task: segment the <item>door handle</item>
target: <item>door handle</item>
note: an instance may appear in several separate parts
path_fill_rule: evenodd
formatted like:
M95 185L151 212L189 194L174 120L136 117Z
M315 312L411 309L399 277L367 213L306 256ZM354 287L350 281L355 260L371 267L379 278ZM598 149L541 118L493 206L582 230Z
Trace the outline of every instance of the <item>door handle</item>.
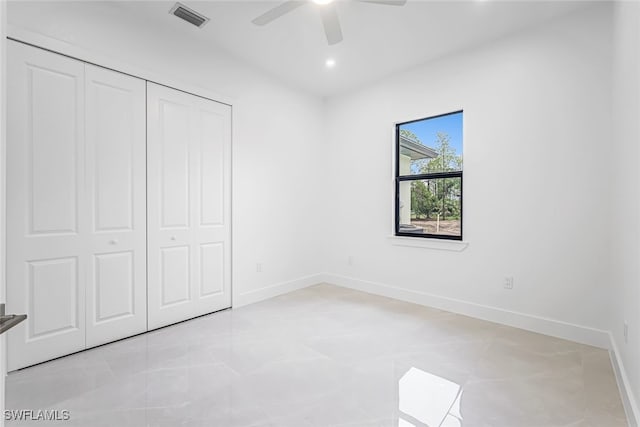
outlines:
M22 314L18 315L14 314L9 315L5 315L5 305L3 302L0 306L0 334L1 334L12 328L23 321L27 318L27 314Z
M113 239L108 242L112 245L115 245L119 243L120 242L116 239Z

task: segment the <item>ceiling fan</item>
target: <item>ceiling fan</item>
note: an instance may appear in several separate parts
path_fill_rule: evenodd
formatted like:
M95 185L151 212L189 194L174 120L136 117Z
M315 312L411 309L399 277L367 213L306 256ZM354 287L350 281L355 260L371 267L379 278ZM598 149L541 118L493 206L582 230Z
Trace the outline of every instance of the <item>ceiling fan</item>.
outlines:
M334 0L292 0L284 2L252 20L252 23L259 26L263 26L269 23L291 11L310 2L323 6L320 10L322 21L328 44L333 45L342 41L343 37L336 6ZM403 6L407 0L357 0L362 2L379 4L384 5Z

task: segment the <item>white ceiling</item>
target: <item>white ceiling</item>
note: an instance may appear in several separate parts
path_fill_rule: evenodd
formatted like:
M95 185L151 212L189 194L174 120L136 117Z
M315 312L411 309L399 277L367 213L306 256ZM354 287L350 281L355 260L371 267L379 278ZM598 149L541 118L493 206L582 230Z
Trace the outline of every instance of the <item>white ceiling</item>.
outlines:
M281 1L221 1L181 0L187 5L209 17L211 21L200 30L167 13L175 2L159 1L103 2L74 2L56 3L56 13L64 13L64 8L72 8L75 16L81 16L89 22L93 19L112 20L115 28L123 22L133 22L167 32L187 43L195 39L225 50L234 56L285 81L291 85L315 94L326 96L343 92L368 84L388 75L454 52L473 47L591 5L594 1L423 1L409 0L404 7L387 6L355 1L339 0L337 6L345 40L334 46L327 45L318 10L321 6L310 3L299 8L263 27L254 26L250 21ZM338 62L334 69L327 69L324 64L330 56ZM9 6L9 21L15 7Z

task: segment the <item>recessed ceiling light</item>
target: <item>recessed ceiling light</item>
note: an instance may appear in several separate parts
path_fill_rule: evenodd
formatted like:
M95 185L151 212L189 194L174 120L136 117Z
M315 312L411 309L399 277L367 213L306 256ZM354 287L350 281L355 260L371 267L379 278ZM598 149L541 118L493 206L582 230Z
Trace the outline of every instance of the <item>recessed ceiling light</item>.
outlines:
M313 0L313 2L319 5L325 5L330 3L334 1L332 0Z
M336 61L332 58L330 58L326 60L325 64L327 68L331 68L335 67L336 63Z

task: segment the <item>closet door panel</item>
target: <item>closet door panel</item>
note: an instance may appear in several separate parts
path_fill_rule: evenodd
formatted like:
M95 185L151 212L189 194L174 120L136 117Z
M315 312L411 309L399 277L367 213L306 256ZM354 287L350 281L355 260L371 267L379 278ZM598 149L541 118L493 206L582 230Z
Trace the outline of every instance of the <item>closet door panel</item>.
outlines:
M223 114L207 111L206 104L198 111L201 130L200 139L201 154L199 164L200 200L200 226L222 226L224 222L224 203L220 202L224 200L225 190L225 141L226 122L228 118Z
M178 246L176 247L167 247L161 249L161 308L166 308L180 304L188 304L191 299L190 256L190 246Z
M87 258L82 234L88 225L81 212L86 201L84 189L84 66L81 62L11 41L8 43L7 210L7 312L28 313L28 319L16 327L8 336L8 369L13 370L80 350L85 347L85 298L84 277Z
M194 213L193 241L198 247L196 262L197 279L194 284L194 308L196 316L231 306L231 225L231 110L229 106L201 98L194 97L193 102L195 121L194 126L195 150L198 160L194 166L194 171L198 188L195 201L198 206Z
M95 321L98 323L115 319L127 318L136 314L135 275L135 264L136 260L133 251L110 253L94 255L95 313Z
M209 244L200 244L200 257L199 261L201 274L198 292L198 298L204 298L216 295L224 292L225 276L225 268L224 264L225 258L223 243L213 243Z
M147 83L147 148L148 241L148 322L149 330L192 317L192 277L190 233L193 192L192 187L191 164L192 160L191 127L192 123L190 95L153 84Z
M159 142L159 177L161 188L161 230L187 229L190 225L190 152L190 147L188 143L190 128L189 105L176 101L161 99L158 104L160 129L158 134Z
M145 81L133 77L86 64L86 156L87 188L89 204L86 210L91 226L88 235L88 249L91 258L87 281L87 346L93 346L146 331L146 178Z
M27 102L29 142L31 203L29 204L30 234L78 233L78 159L79 141L76 137L78 112L77 91L76 85L78 76L69 74L63 71L50 69L40 64L28 64L26 69L28 89L31 95Z
M69 331L74 331L81 327L81 320L78 315L79 296L78 257L66 257L63 258L33 261L28 261L28 279L29 287L27 291L31 316L29 335L30 339L41 339ZM55 300L57 304L50 304Z
M230 107L218 103L148 82L148 180L148 195L149 329L156 328L203 314L230 307L230 155Z

